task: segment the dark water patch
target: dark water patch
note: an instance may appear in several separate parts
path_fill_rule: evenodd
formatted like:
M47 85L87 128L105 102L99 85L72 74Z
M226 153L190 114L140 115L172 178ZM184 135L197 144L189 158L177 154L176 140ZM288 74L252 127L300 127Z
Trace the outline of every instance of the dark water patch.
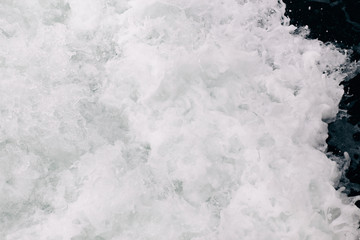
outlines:
M318 39L324 42L330 42L334 43L339 47L353 50L355 52L352 55L353 60L360 60L360 0L340 0L336 1L332 0L284 0L286 7L286 14L291 18L291 23L298 27L303 26L308 26L311 30L308 37L314 39Z
M308 38L314 39L318 39L324 42L330 42L341 48L346 49L350 51L350 61L360 61L360 0L283 0L286 5L286 13L290 18L291 23L298 27L308 26L310 30ZM350 196L360 195L360 68L358 72L341 83L344 88L344 94L339 105L340 110L335 120L328 125L329 136L327 140L328 147L327 151L330 157L339 163L339 166L345 170L338 187L345 187L345 192ZM360 202L357 202L357 206L360 206Z

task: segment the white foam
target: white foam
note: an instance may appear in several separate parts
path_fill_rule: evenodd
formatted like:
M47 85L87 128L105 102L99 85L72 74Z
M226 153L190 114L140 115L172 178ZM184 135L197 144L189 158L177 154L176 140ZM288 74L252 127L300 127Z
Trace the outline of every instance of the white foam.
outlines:
M295 29L283 15L285 6L274 0L224 1L183 0L83 1L1 1L0 6L1 21L0 46L0 113L0 192L0 236L6 240L85 239L157 239L227 239L358 239L359 211L350 199L334 189L333 185L339 177L338 167L325 156L327 125L321 120L334 118L343 91L338 85L345 75L336 70L347 58L331 46L290 33Z

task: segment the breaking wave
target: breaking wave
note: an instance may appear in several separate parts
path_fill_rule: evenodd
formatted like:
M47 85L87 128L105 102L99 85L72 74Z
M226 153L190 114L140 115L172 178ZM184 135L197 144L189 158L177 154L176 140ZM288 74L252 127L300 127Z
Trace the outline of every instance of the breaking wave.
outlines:
M354 204L355 198L349 198L334 188L341 175L336 164L326 157L327 120L335 118L343 91L339 84L345 75L341 69L347 62L347 55L331 45L303 38L303 34L294 34L295 28L284 15L285 5L275 0L122 0L64 0L34 1L6 0L0 2L0 114L0 236L7 240L70 240L92 239L96 240L175 239L183 240L294 239L357 239L360 211Z

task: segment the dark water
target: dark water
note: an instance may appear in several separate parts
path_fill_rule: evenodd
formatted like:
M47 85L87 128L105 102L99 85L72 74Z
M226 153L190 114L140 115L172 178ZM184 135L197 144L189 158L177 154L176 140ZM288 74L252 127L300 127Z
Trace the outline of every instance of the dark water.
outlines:
M360 0L292 0L283 0L287 8L287 15L291 18L291 23L299 27L308 25L310 31L309 38L318 39L324 42L330 42L341 48L350 50L350 54L351 61L360 61ZM346 151L351 159L350 165L341 180L340 185L345 187L345 192L350 196L360 195L360 68L356 73L350 76L341 83L343 85L345 93L343 96L339 106L340 110L335 121L330 123L328 127L329 132L328 145L328 154L335 160L342 162ZM360 200L357 204L360 208Z

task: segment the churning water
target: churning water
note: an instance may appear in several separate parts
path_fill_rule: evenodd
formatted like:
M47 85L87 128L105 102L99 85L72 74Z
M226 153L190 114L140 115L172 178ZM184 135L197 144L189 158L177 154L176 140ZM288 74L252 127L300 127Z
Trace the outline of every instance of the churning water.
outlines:
M307 40L302 33L294 34L295 28L284 15L285 5L275 0L63 0L0 0L0 238L7 240L216 240L264 239L349 240L358 239L360 212L354 205L356 198L349 198L334 188L341 175L336 164L326 157L327 121L335 117L343 90L338 84L346 75L340 70L347 62L347 55L331 45L326 45L317 40Z

